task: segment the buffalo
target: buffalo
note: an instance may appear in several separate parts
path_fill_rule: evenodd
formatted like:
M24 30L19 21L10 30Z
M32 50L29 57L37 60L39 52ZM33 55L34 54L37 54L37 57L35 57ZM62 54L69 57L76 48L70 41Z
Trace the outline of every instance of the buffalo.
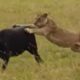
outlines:
M24 52L26 50L31 54L32 54L37 62L38 63L40 63L42 60L39 54L38 55L38 51L35 35L33 34L31 34L24 30L26 28L30 26L24 25L26 26L22 25L14 25L12 26L13 28L4 29L0 30L0 57L4 62L2 66L2 69L5 70L10 58L10 57L15 56L17 56Z

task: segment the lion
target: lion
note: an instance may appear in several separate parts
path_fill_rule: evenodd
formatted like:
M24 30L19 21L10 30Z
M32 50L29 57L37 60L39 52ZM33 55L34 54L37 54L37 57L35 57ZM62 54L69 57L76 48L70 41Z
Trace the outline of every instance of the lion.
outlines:
M32 26L31 24L32 28L26 28L25 30L29 32L29 33L33 33L44 36L51 42L56 44L57 45L65 48L69 48L74 51L79 52L80 52L80 34L78 33L71 32L67 30L65 30L57 26L55 22L51 19L49 18L47 13L43 13L45 14L42 14L37 18L33 24Z

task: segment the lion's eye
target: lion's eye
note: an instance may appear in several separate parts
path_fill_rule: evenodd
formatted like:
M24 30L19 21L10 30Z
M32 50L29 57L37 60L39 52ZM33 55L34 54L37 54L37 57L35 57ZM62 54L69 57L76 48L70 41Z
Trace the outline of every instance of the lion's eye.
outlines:
M41 22L42 20L40 18L36 21Z

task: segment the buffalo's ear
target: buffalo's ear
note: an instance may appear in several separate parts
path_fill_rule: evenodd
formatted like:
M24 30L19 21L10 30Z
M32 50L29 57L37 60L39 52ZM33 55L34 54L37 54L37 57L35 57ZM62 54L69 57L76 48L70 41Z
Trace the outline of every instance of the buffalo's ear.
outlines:
M47 13L44 13L43 16L44 17L46 18L48 15Z

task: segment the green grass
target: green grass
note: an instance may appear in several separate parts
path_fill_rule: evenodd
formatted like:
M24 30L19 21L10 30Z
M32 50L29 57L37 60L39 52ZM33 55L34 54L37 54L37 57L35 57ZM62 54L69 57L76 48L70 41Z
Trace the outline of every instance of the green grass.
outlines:
M47 40L43 37L39 36L36 36L38 47L38 49L39 53L44 61L40 66L36 63L33 57L27 52L25 52L21 55L17 57L13 57L11 58L8 66L6 71L2 73L0 69L0 80L80 80L80 54L78 53L73 52L69 49L59 47L54 44L52 44ZM67 29L73 32L79 32L80 30L80 1L78 0L0 0L0 26L1 30L3 28L11 27L11 25L16 24L25 24L34 22L35 17L37 14L47 12L51 18L55 21L58 26L62 28ZM1 69L2 62L4 61L0 60L0 67Z

